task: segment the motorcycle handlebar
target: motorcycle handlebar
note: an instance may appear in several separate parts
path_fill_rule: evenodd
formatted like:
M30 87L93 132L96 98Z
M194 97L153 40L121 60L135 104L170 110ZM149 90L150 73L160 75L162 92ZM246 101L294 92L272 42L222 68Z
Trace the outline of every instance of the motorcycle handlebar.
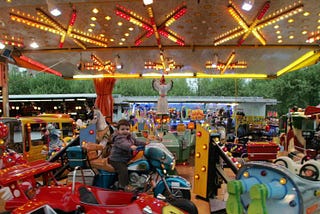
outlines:
M145 148L145 146L137 146L136 151L143 151Z

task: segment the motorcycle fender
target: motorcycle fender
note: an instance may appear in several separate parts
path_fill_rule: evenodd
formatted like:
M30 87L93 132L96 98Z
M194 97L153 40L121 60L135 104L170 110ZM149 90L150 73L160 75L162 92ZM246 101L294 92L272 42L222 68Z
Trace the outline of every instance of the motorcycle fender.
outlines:
M128 164L128 171L133 171L142 172L150 170L149 164L147 160L139 160Z
M180 176L169 176L171 177L166 177L165 181L171 189L178 189L191 190L191 183L182 177ZM163 193L165 189L165 185L163 181L161 179L157 184L154 190L155 195L157 195Z

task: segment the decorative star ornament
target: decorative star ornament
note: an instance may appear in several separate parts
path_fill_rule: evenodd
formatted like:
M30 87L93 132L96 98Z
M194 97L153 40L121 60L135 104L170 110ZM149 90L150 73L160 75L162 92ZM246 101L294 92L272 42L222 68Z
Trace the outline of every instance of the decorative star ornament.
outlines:
M98 57L94 54L91 54L91 60L94 62L90 63L85 63L84 68L86 70L90 70L105 71L110 74L114 74L114 73L116 69L116 65L109 60L104 62Z
M78 30L73 27L77 16L77 12L75 8L73 8L69 22L67 27L64 27L62 24L55 20L43 10L40 8L36 8L37 13L38 17L33 16L13 9L10 13L11 20L23 23L23 24L56 34L61 36L59 43L59 47L62 48L66 38L71 38L80 48L86 49L84 42L93 44L102 47L107 47L106 39L102 37L96 36L86 33L82 32Z
M229 56L225 63L224 62L218 61L216 65L213 61L207 61L206 64L206 68L209 69L216 69L220 71L220 74L222 74L228 69L232 69L247 68L247 63L244 61L237 61L233 62L233 61L235 57L235 51L233 51Z
M162 61L158 62L146 61L144 66L146 70L147 69L162 70L164 74L168 74L168 72L176 69L180 69L184 66L182 65L178 65L173 59L169 58L165 58L163 52L161 52L160 55L160 60Z
M168 27L185 14L187 8L185 4L182 5L175 9L165 17L168 17L160 24L156 24L153 9L151 5L146 6L149 17L144 19L142 16L138 15L134 12L122 6L117 5L115 11L117 15L126 20L146 30L135 40L135 45L138 46L145 40L153 35L155 35L159 49L162 49L162 47L160 35L182 46L186 45L185 44L184 40L174 32Z
M279 10L278 10L271 15L267 16L268 17L263 18L268 10L270 6L270 1L266 1L261 9L256 16L254 20L251 24L248 24L241 14L231 2L228 7L228 11L231 15L238 23L240 26L221 35L214 39L214 45L218 45L233 39L242 36L238 41L238 46L242 45L246 38L251 34L255 36L259 40L262 45L266 45L266 41L262 34L258 31L267 26L292 16L302 11L303 9L303 4L299 2Z

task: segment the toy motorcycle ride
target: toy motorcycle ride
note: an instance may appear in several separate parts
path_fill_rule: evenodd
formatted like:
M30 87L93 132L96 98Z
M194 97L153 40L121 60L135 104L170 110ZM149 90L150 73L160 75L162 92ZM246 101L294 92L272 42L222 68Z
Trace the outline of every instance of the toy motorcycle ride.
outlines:
M128 165L129 177L129 184L142 191L147 191L153 188L154 195L162 194L166 196L172 195L177 198L185 198L190 200L191 196L190 189L191 191L191 186L190 182L180 176L174 175L169 175L167 171L173 171L175 168L175 159L172 153L161 143L151 143L143 147L137 147L137 153ZM93 168L97 168L100 174L95 180L96 185L106 188L116 188L115 183L117 179L117 176L112 166L108 162L108 158L93 159L89 157L89 165ZM92 152L92 146L96 146L88 142L85 148L87 152ZM97 162L103 162L104 166L97 164ZM103 176L105 174L108 176Z
M128 163L129 179L129 184L135 188L136 192L140 192L153 193L154 197L164 197L169 203L182 209L187 210L191 213L197 213L197 208L190 200L191 196L190 189L191 191L191 186L190 182L178 175L169 175L168 172L175 169L175 159L172 153L161 143L151 143L143 147L137 147L137 153L132 160ZM93 143L87 143L81 147L85 152L88 159L88 165L94 169L98 169L99 173L95 176L93 185L104 188L117 190L117 175L112 167L108 162L108 158L100 158L98 154L96 158L92 158L92 153L95 153L101 149L101 145ZM70 160L69 158L69 164L73 165L78 163L72 163L76 159Z

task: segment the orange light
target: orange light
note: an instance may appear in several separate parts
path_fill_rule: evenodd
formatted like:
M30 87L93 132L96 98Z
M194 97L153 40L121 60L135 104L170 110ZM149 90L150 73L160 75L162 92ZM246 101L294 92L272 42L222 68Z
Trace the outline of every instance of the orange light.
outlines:
M203 150L207 150L207 145L204 145L202 146Z
M204 166L202 166L201 171L204 172L206 171L206 167Z
M196 154L196 158L200 158L201 155L198 151Z
M197 180L199 180L200 176L197 174L193 177Z

